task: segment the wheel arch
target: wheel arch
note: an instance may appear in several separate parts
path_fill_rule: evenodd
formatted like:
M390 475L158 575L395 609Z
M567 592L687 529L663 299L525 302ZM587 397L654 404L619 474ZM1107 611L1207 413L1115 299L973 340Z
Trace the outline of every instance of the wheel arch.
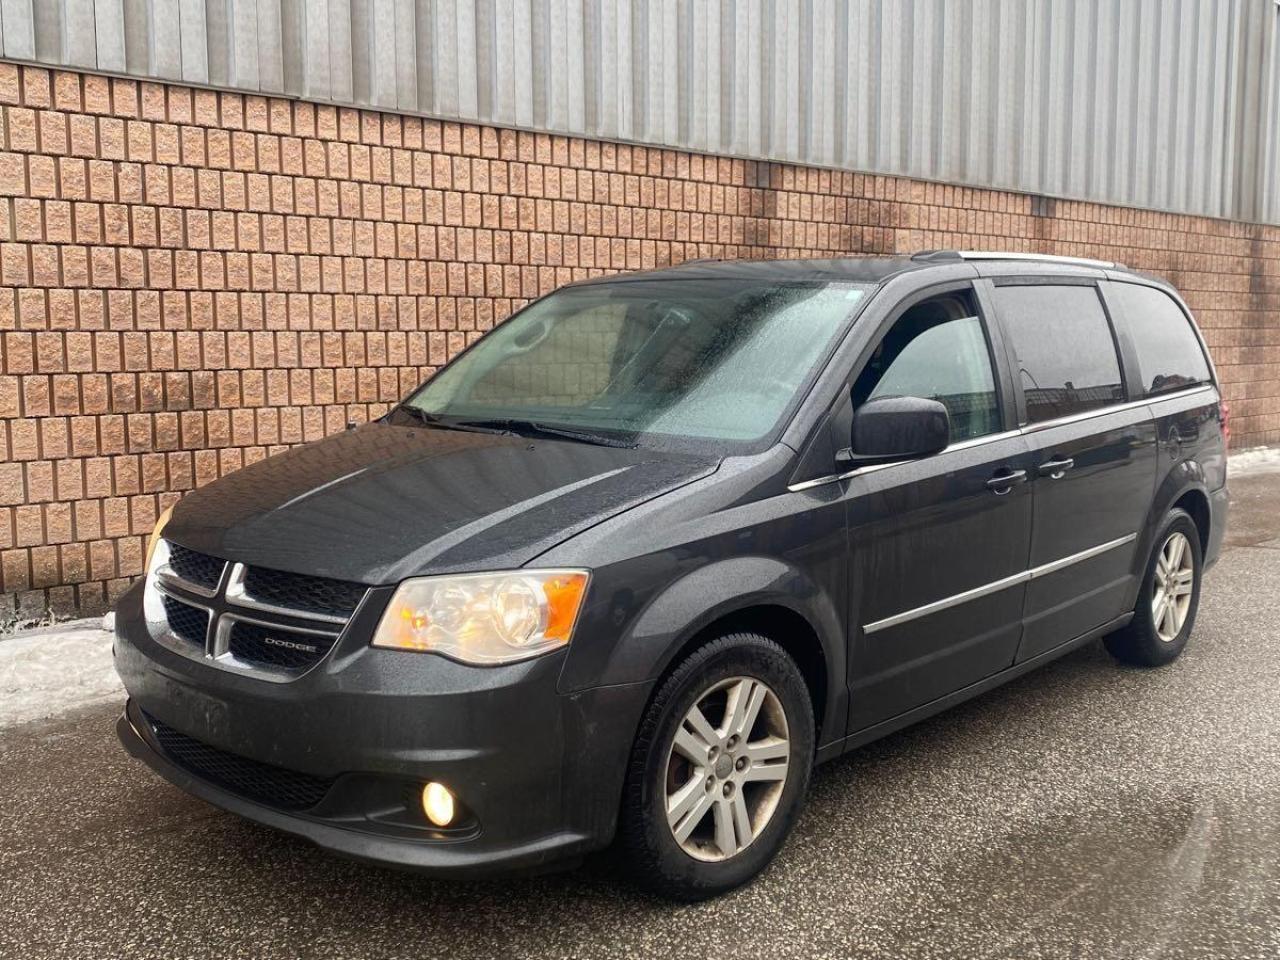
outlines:
M756 633L771 639L786 651L799 668L808 689L816 724L815 738L820 742L827 727L826 710L831 697L829 689L829 669L820 637L806 617L793 608L774 602L766 602L741 607L725 612L685 638L681 644L672 651L660 676L665 677L698 648L722 636L733 633Z
M1209 539L1212 522L1210 502L1206 491L1199 487L1192 487L1183 492L1173 503L1169 509L1179 508L1183 509L1191 516L1197 527L1202 554L1207 554L1209 546Z
M1133 584L1126 606L1132 606L1136 601L1156 539L1169 512L1176 507L1180 507L1190 514L1197 527L1202 551L1207 553L1212 529L1212 513L1204 469L1197 461L1188 459L1177 463L1165 476L1157 489L1144 526L1140 532L1133 562Z
M727 632L749 631L770 637L792 656L805 679L813 703L819 746L842 738L845 732L845 637L843 623L833 599L802 570L779 559L765 556L746 556L725 559L696 569L668 584L643 608L616 643L596 680L600 683L632 682L642 678L652 682L664 676L696 648Z

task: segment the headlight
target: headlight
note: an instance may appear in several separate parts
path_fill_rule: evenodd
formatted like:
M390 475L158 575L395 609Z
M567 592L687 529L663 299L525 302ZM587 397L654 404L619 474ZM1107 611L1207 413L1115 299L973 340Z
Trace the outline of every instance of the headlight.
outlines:
M153 569L153 560L157 544L160 542L163 530L171 518L173 510L173 504L161 512L151 533L147 548L145 570L149 576Z
M416 578L403 582L396 591L374 635L373 646L405 650L435 652L471 664L499 664L525 659L566 645L570 641L590 576L583 570L524 570L499 573Z

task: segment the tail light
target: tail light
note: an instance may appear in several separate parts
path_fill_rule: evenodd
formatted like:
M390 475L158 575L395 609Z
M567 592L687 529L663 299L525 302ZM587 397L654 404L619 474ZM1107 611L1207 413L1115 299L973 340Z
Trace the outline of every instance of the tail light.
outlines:
M1229 446L1230 434L1229 418L1230 416L1230 404L1225 400L1220 400L1219 408L1220 420L1220 424L1225 447Z

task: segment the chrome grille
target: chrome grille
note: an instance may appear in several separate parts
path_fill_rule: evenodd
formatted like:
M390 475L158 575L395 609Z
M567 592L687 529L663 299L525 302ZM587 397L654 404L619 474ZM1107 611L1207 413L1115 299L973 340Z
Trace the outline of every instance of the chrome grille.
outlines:
M168 559L148 588L159 591L165 620L157 639L178 652L227 669L257 674L266 679L289 680L314 667L329 654L369 589L364 584L255 567L215 558L167 541Z

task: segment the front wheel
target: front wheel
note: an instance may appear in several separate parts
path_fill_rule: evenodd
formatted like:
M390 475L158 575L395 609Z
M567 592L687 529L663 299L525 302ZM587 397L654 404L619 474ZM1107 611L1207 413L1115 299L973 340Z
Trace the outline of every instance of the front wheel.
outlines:
M814 718L806 684L794 662L776 643L760 635L740 633L722 637L695 651L663 681L644 715L633 749L621 814L620 838L637 878L656 892L680 900L700 900L725 892L755 877L777 854L797 817L807 789L814 750Z
M1146 570L1132 621L1129 625L1105 638L1105 644L1114 657L1124 662L1142 666L1159 666L1173 661L1184 649L1194 625L1198 604L1203 563L1199 532L1191 516L1179 508L1170 512L1154 544L1154 549Z

